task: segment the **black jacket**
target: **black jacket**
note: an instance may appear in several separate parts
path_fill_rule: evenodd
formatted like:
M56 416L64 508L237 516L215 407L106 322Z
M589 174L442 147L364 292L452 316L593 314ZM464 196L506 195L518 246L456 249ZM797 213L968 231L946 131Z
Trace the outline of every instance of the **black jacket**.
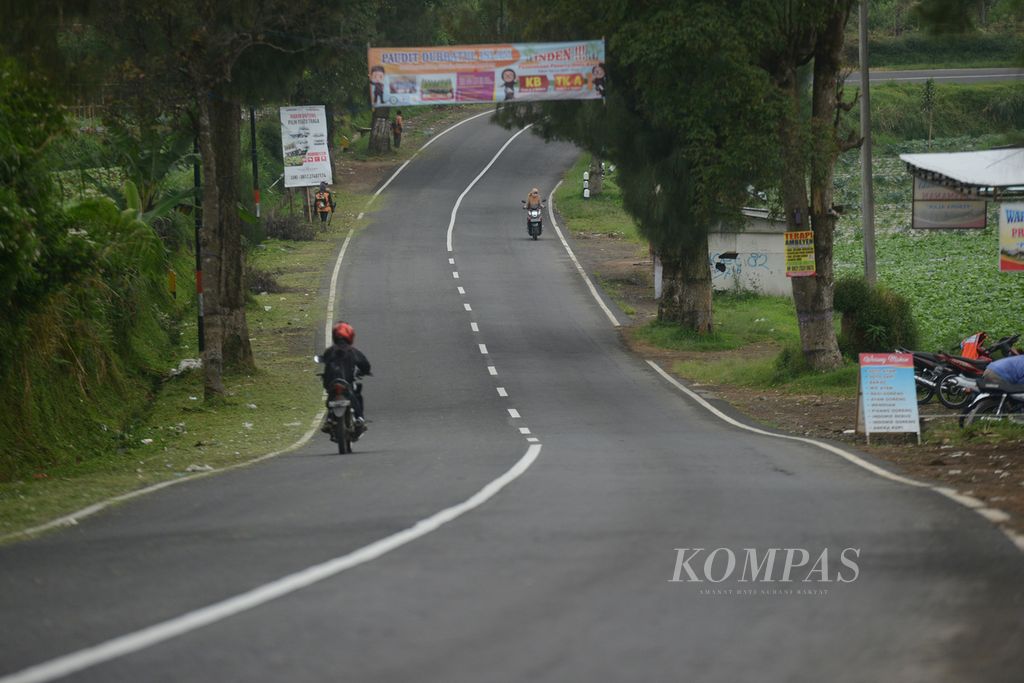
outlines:
M365 355L353 346L343 342L334 344L326 349L321 356L325 364L325 371L323 377L325 388L330 380L340 377L350 382L354 382L357 370L360 375L368 375L371 371L371 366Z

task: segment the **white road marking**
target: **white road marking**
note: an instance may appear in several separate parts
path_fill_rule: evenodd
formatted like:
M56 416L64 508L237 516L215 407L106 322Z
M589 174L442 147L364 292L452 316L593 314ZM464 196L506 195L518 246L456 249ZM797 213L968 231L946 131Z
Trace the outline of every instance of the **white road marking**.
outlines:
M508 408L508 412L511 418L518 419L521 417L517 410L513 408ZM3 681L0 681L0 683L3 683Z
M481 354L486 355L489 353L485 344L479 344L478 346Z
M549 216L552 224L560 240L581 277L582 277L593 297L604 312L614 327L620 327L620 324L612 312L601 298L591 280L579 262L559 227L553 213L553 195L563 181L559 181L549 194L548 203Z
M676 380L653 361L647 360L648 364L667 381L714 415L727 423L744 430L757 434L769 437L806 443L826 450L876 475L895 482L917 488L929 489L954 501L976 512L989 521L998 524L1009 520L1010 516L1003 511L985 506L984 502L974 497L962 494L953 489L935 486L895 474L875 465L852 453L830 444L809 438L769 432L743 423L730 417L713 406L700 396ZM1024 537L1008 528L1000 528L1019 550L1024 551Z
M360 212L357 217L357 220L362 220L365 214L365 212Z
M460 285L457 289L460 295L464 295L466 294L466 290L462 287Z
M464 303L464 309L467 311L472 311L472 308L470 304L468 303Z
M455 259L453 258L449 258L448 260L450 265L455 265Z
M531 443L538 443L539 441L539 439L535 437L528 437L526 440Z
M460 276L459 275L458 271L454 271L453 270L452 275L454 279L459 279Z
M488 371L490 375L495 376L498 374L495 366L488 366Z
M520 427L519 429L520 433L524 435L528 435L532 433L531 432L529 428L525 427Z
M503 387L497 387L497 392L500 397L508 397L508 393L506 389Z
M322 562L230 598L148 627L48 661L0 678L0 683L44 683L144 649L228 618L325 580L347 570L369 562L430 533L484 504L527 470L539 456L542 446L534 443L511 468L463 502L440 511L402 530L347 554Z
M471 322L470 325L472 331L475 332L479 332L479 328L478 323L474 322Z
M457 213L463 199L474 186L483 176L496 161L508 146L520 135L530 128L534 124L531 123L511 136L483 169L465 189L458 198L452 210L450 221L447 231L447 252L453 252L453 230Z

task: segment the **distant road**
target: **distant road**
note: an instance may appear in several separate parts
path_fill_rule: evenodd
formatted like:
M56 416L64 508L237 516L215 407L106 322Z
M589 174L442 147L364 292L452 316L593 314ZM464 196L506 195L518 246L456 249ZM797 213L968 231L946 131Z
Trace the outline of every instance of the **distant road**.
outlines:
M917 70L898 70L890 71L874 70L870 72L870 83L889 82L914 82L923 83L930 78L938 82L965 84L1017 80L1024 79L1024 68L1018 67L1004 68L943 69ZM847 81L856 84L860 79L860 71L855 71L848 76Z

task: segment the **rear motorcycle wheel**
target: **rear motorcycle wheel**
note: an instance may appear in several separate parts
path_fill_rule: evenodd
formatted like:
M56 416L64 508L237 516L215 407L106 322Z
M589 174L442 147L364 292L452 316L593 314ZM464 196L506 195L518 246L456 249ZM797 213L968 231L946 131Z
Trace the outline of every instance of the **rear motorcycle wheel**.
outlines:
M335 426L335 439L337 443L339 454L344 454L351 453L351 428L349 424L351 422L350 411L346 411L346 413L342 418L338 420Z
M950 374L940 378L937 382L937 391L940 402L948 408L956 410L963 408L970 402L972 392L958 384L957 379L957 375Z
M1002 417L995 415L999 407L1000 399L996 398L987 398L979 402L970 409L967 414L960 418L960 426L963 428L984 421L998 421Z
M927 404L934 397L936 389L934 384L928 385L917 382L915 377L916 392L917 404L922 405ZM935 379L935 375L930 371L924 371L918 374L923 379L930 381L934 383Z

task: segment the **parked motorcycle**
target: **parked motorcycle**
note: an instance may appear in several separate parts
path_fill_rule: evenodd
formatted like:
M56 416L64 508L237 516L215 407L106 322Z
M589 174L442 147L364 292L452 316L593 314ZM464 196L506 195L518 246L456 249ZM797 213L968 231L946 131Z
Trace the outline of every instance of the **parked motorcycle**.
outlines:
M965 413L960 419L960 426L965 427L985 421L1011 421L1024 424L1024 384L1013 385L1006 382L992 382L986 379L982 379L977 384L977 392Z
M917 403L921 405L928 403L934 396L938 386L938 382L948 370L936 354L931 353L914 351L902 347L895 349L899 352L911 354L913 358Z
M537 240L542 231L542 225L543 221L542 210L546 205L542 202L539 207L528 207L525 200L522 200L523 209L527 211L527 227L528 233L533 240Z
M1002 356L1015 355L1020 353L1014 346L1021 335L1005 336L991 345L979 348L979 358L976 359L948 354L937 354L946 367L946 371L937 381L936 391L940 401L945 407L958 410L968 405L978 390L978 381L988 364L998 355ZM980 336L984 338L983 332Z
M327 397L326 406L327 410L326 423L331 440L337 443L339 454L352 453L352 443L356 442L362 434L362 430L356 420L353 404L353 400L358 400L352 395L361 392L361 383L358 379L353 384L340 377L331 379L327 389ZM314 356L315 362L322 363L323 359L319 356ZM324 373L317 373L322 377Z

